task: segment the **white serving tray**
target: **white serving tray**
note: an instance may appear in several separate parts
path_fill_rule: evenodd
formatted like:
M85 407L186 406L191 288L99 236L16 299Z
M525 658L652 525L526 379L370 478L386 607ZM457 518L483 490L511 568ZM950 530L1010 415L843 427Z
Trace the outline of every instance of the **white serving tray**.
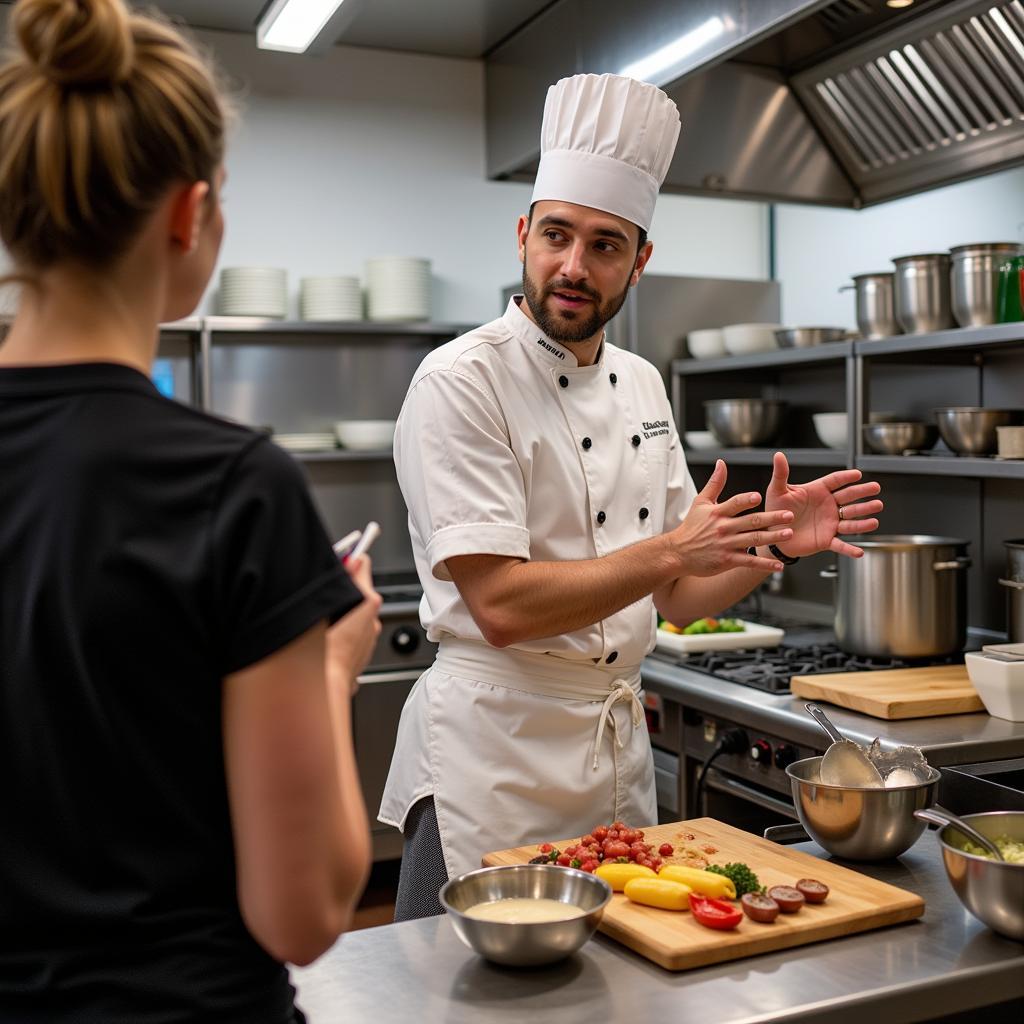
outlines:
M676 634L657 629L656 647L682 654L718 650L728 650L773 647L780 645L784 635L783 629L761 625L744 620L737 620L744 624L745 628L742 632L712 633L689 635Z

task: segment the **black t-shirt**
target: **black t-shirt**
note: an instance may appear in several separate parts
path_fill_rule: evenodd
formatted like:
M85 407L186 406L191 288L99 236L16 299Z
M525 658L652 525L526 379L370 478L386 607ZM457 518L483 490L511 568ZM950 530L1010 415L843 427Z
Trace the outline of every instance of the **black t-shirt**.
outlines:
M321 620L334 621L361 601L359 592L336 561L297 464L264 436L163 399L144 375L123 365L96 364L0 369L0 1023L148 1024L205 1021L281 1024L290 1018L293 994L285 968L262 950L244 927L238 904L222 744L222 678L271 654Z

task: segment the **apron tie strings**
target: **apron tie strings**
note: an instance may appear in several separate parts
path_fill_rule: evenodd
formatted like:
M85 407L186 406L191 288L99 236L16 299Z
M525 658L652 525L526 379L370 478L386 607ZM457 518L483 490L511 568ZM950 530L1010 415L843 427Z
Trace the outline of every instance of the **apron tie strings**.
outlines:
M600 749L606 724L611 720L617 746L622 749L622 742L615 725L611 710L615 704L622 701L631 701L631 706L633 726L637 729L643 720L644 710L635 690L626 680L620 678L614 680L611 685L610 691L603 704L596 730L593 763L592 767L595 771L599 766Z

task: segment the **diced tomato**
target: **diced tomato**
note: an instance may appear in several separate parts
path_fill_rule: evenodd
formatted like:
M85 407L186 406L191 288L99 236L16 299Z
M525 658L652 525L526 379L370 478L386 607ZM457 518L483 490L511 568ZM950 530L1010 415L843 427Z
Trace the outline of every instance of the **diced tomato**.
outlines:
M604 852L606 857L613 859L620 857L628 857L630 853L630 849L623 841L612 842L605 846Z

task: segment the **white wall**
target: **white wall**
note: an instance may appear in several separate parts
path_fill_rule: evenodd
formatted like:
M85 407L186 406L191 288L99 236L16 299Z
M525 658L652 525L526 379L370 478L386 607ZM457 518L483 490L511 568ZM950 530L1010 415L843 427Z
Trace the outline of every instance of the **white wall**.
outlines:
M1024 169L1014 169L857 211L839 210L780 204L777 214L777 276L782 284L783 322L796 325L834 325L856 328L853 292L838 293L837 289L858 273L893 270L891 258L921 252L944 251L955 245L977 242L1024 241Z
M219 266L264 264L287 267L294 306L300 276L325 273L362 274L366 258L386 254L425 256L434 261L434 319L470 323L491 319L500 309L500 290L520 278L514 235L517 216L529 207L530 185L486 181L482 62L338 47L323 57L299 57L256 50L252 37L210 31L200 35L229 75L245 84L242 114L229 148L226 216L228 229ZM650 233L656 249L651 272L763 279L767 271L766 212L762 204L663 195ZM203 307L212 312L210 293Z

